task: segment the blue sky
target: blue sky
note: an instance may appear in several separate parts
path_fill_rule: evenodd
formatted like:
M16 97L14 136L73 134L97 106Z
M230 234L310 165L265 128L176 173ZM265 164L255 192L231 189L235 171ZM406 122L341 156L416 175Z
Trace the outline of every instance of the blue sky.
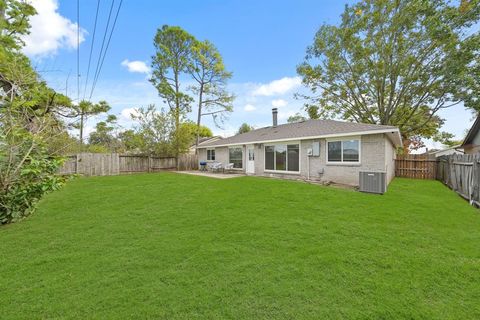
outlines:
M259 127L271 124L271 107L279 107L279 122L284 122L288 116L302 110L302 102L293 99L293 93L303 90L295 69L304 57L306 47L310 44L317 29L323 23L337 24L346 2L330 0L316 1L297 0L293 1L235 1L231 0L175 1L142 1L124 0L101 73L92 100L105 99L112 105L112 113L119 115L121 125L127 127L131 125L129 115L133 108L155 103L159 108L163 105L155 90L147 80L148 76L146 68L154 51L152 41L157 28L165 24L180 26L199 39L207 39L215 44L223 56L227 69L234 73L228 88L237 95L233 113L221 128L216 128L210 118L203 121L217 134L230 135L244 122ZM68 93L74 100L77 96L76 87L76 31L77 16L76 1L32 0L40 14L32 20L32 33L27 39L26 53L33 58L38 69L51 86L64 93L68 78ZM80 26L82 30L80 49L81 97L86 76L97 0L80 0ZM459 106L440 114L448 119L444 129L454 133L460 138L471 122L471 114ZM90 78L96 65L111 0L101 0ZM88 125L87 132L92 129L96 119L92 119ZM195 119L195 111L188 116ZM115 9L120 1L115 0Z

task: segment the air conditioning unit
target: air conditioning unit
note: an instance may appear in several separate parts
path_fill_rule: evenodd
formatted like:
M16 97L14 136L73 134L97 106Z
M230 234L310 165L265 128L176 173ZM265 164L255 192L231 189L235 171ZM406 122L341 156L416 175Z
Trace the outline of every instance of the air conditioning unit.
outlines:
M382 194L386 192L386 172L370 171L360 171L359 176L359 187L361 192L366 192L371 193Z

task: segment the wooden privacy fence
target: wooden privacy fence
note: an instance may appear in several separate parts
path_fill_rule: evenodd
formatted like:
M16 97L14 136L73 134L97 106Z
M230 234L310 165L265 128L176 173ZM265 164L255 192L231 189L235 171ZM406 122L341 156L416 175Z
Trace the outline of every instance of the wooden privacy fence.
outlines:
M480 206L480 154L455 154L453 155L438 157L438 170L437 179L441 181L476 206Z
M87 176L101 176L133 173L148 172L154 172L176 168L176 162L174 157L163 157L139 155L128 155L113 153L109 154L93 153L82 153L74 155L68 156L63 166L58 172L62 174L81 174ZM186 154L179 157L179 170L193 170L198 169L198 159L196 155L190 154Z
M422 179L436 179L437 165L437 160L434 158L430 158L425 155L417 155L409 154L407 155L397 156L397 159L395 161L395 175L398 177L402 177Z
M439 180L448 186L470 202L470 204L480 207L480 153L475 154L456 154L434 158L430 158L424 155L412 155L398 156L396 160L396 176L401 177L424 179L435 179Z
M127 155L119 155L119 172L122 173L149 172L153 172L161 170L170 169L176 169L176 163L174 157L163 157L149 156ZM185 162L186 157L181 157L179 160L179 165Z

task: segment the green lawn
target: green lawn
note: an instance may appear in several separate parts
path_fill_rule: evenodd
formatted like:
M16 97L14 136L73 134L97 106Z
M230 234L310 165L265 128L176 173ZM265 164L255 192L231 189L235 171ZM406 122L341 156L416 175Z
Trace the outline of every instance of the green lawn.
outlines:
M0 319L64 318L69 319L146 319L273 319L342 319L346 318L381 319L480 319L480 213L439 182L395 179L384 196L289 181L250 177L222 180L170 173L110 177L80 178L71 182L61 191L50 194L42 201L36 214L21 222L0 228Z

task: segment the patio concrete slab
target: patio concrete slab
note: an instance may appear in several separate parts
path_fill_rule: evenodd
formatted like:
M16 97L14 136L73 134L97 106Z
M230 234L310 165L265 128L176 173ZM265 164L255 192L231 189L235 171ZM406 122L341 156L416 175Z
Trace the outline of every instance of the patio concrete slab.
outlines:
M220 179L226 179L239 177L246 176L242 173L215 173L211 172L193 171L177 171L177 173L193 175L200 176L215 178Z

